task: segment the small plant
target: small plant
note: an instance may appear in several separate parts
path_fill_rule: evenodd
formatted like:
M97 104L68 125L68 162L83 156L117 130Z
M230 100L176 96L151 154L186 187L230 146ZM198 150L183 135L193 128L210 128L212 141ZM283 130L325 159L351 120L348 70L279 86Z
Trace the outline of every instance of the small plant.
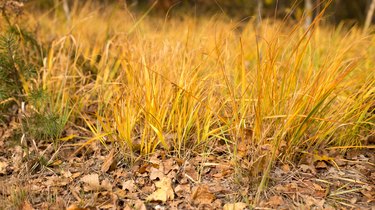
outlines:
M66 115L61 116L55 113L51 112L52 113L39 114L41 113L35 113L28 117L26 119L23 123L23 126L28 134L35 139L55 139L59 138L63 131L68 118L68 116Z
M31 109L26 111L22 110L25 116L20 119L24 132L34 139L55 139L60 136L68 119L69 114L65 112L62 113L51 105L51 100L46 91L38 87L37 81L38 77L36 72L37 66L41 65L40 58L43 50L32 34L23 29L17 25L11 22L10 18L21 14L23 5L21 1L0 1L0 8L3 17L8 24L8 32L3 33L0 37L0 113L6 113L9 106L16 102L19 106L22 103L30 105Z
M28 91L29 87L29 83L27 81L34 77L35 73L35 68L31 65L26 63L24 59L20 56L19 49L19 40L16 34L8 32L0 36L0 113L2 117L8 112L8 108L15 104L16 102L21 103L25 95ZM1 122L6 119L0 118Z
M52 98L47 94L45 90L37 89L28 94L27 100L29 103L30 110L27 110L26 116L23 119L22 123L25 133L29 135L31 138L40 140L57 139L61 136L62 133L70 115L67 111L60 112L52 107Z
M17 96L18 99L21 95L21 94L25 94L28 90L28 86L26 80L32 78L35 74L35 68L31 65L27 64L24 59L20 56L19 49L19 42L18 37L13 33L9 32L5 34L0 36L0 78L1 84L0 91L0 100L4 100L10 97Z

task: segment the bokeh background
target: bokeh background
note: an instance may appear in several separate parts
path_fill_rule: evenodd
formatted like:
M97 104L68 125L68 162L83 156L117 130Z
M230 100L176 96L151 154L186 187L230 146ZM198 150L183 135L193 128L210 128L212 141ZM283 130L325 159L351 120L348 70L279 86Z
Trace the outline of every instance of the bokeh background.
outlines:
M328 22L333 24L344 23L351 25L361 25L365 24L373 0L158 0L152 13L166 14L187 13L197 15L210 15L220 13L229 16L244 17L254 17L260 12L263 17L270 17L283 19L287 16L291 16L287 20L299 20L306 11L312 11L311 14L313 16L320 12L325 5L329 3L325 18ZM110 4L116 4L127 7L131 10L146 10L154 4L156 0L95 0L104 6ZM32 0L27 2L34 7L53 8L60 4L65 4L70 5L78 3L84 3L88 1L59 0ZM374 22L375 18L370 16L370 22Z

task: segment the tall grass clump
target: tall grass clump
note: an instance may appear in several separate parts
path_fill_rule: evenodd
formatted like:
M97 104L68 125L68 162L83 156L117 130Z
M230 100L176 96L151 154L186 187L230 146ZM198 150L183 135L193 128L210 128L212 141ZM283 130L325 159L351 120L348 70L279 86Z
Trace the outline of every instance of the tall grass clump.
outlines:
M72 122L83 121L86 127L93 133L87 144L98 139L104 144L111 142L120 145L125 155L147 155L161 148L182 158L191 153L201 154L214 150L216 146L227 145L229 156L251 176L263 175L260 190L266 185L267 175L276 161L300 160L302 154L312 154L330 147L348 148L354 146L361 146L369 136L374 135L374 53L375 45L373 35L363 34L361 30L318 25L319 17L307 31L301 24L291 26L286 22L264 20L260 31L254 31L253 22L236 22L223 17L194 17L184 16L168 19L145 15L132 14L115 7L99 8L92 2L72 9L69 23L58 15L35 15L42 34L49 32L53 40L43 64L43 77L38 82L60 108L69 102L74 104Z

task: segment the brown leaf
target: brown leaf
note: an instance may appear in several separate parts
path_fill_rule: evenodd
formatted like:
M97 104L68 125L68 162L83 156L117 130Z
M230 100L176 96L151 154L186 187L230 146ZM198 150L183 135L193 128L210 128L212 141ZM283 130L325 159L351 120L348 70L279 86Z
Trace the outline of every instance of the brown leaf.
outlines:
M149 201L156 201L165 202L168 200L173 200L174 198L174 192L172 188L172 186L171 179L164 177L159 181L155 183L155 185L158 189L155 192L148 196L146 200Z
M296 192L298 189L298 185L296 183L292 182L293 183L289 183L284 185L280 185L280 184L276 186L275 185L275 190L279 192L286 193Z
M233 173L233 170L231 166L226 164L219 164L219 165L215 167L215 170L211 173L214 173L212 176L215 178L221 179L222 178L227 176L228 175ZM218 173L215 173L216 171Z
M166 176L169 172L170 174L170 171L175 170L177 171L179 168L179 167L176 162L173 158L169 158L171 159L168 159L164 161L163 160L164 173Z
M369 200L374 200L374 198L371 192L366 190L361 190L360 192Z
M82 208L75 204L73 204L69 206L66 210L90 210L87 208Z
M193 190L192 198L196 204L209 204L213 202L216 198L214 194L213 194L209 191L209 187L206 185L201 185L197 187Z
M275 186L275 190L279 192L283 192L284 193L289 191L289 188L286 186L282 185L278 184L280 185Z
M237 157L240 159L246 156L249 149L249 143L248 141L244 141L240 140L242 141L238 142L237 147Z
M191 164L187 164L187 166L185 168L185 177L186 175L189 179L193 179L193 181L197 181L199 177L198 177L199 175L195 169L195 167Z
M222 202L220 199L216 199L210 206L213 208L211 209L222 209L222 205L223 207Z
M313 209L312 207L316 206L317 207L320 209L324 209L323 208L325 201L324 199L316 199L310 196L303 196L304 200L304 201L306 205L305 207L308 209Z
M185 197L186 199L187 195L189 195L191 192L190 185L188 184L185 184L181 185L177 185L175 188L175 192L178 197Z
M280 196L273 196L268 200L267 204L272 207L277 207L283 205L284 205L284 201L282 197Z
M285 164L281 166L282 171L286 173L289 172L290 172L290 166L287 164Z
M229 203L224 205L223 210L242 210L246 208L247 206L247 204L246 203L238 202L236 203Z
M136 190L136 186L134 180L129 180L122 183L122 190L127 190L129 192L134 192Z
M127 194L124 190L116 188L114 191L114 194L118 196L119 198L124 199L125 198Z
M106 190L110 192L112 191L112 187L113 187L111 183L108 179L106 179L102 181L101 187Z
M34 210L34 209L28 200L25 200L22 205L22 206L21 210Z
M315 183L313 183L314 189L317 191L324 191L326 190L319 185Z
M50 176L52 177L47 177L47 179L44 183L45 185L50 187L55 186L59 186L59 187L68 185L70 183L70 179L68 178L64 178L56 176Z
M91 175L87 175L81 178L81 181L85 183L84 190L87 191L96 191L100 189L99 177L98 174L89 174Z
M14 151L12 157L12 162L14 166L14 171L17 172L19 171L22 166L23 156L24 152L21 146L16 146L14 149Z
M148 184L150 185L146 185L142 187L140 191L143 193L141 194L152 194L156 189L155 185L153 184Z
M134 209L141 210L146 210L146 207L144 203L142 203L144 202L140 200L136 200L134 203Z
M67 171L62 169L60 173L61 173L61 174L64 178L68 178L72 177L72 173L68 170Z
M74 179L80 176L81 174L81 172L76 172L72 174L71 178Z
M135 200L137 201L132 201L128 204L126 206L124 209L125 210L145 210L147 209L144 203L140 200Z
M317 161L315 168L318 169L327 169L327 164L323 161Z
M142 174L149 171L148 170L148 169L152 164L147 163L139 167L137 171L138 171L138 173Z
M163 172L159 169L152 167L150 168L150 172L149 176L151 180L159 179L160 180L165 176Z
M7 172L6 168L8 167L8 163L6 162L0 161L0 175L6 175Z
M114 160L114 156L115 150L112 148L109 154L107 155L106 159L103 164L101 168L101 170L104 174L105 173L110 169L112 164L113 164Z
M354 197L350 199L350 203L353 204L355 204L356 203L358 199L355 197Z
M302 171L302 172L307 173L317 174L316 173L316 172L315 168L309 165L303 164L302 164L299 166Z

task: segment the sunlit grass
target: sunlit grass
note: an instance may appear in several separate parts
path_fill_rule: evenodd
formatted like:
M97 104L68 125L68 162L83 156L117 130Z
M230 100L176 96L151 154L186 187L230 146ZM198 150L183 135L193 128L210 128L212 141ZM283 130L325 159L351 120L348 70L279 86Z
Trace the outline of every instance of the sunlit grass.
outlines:
M39 22L40 41L50 44L35 86L44 90L50 97L49 108L60 114L69 112L71 124L81 119L92 134L91 140L99 140L104 144L114 142L120 145L124 154L134 156L151 154L158 148L166 150L180 157L191 151L198 153L218 143L236 147L242 140L251 145L246 157L253 166L258 171L269 171L275 160L295 160L303 151L309 153L332 146L360 146L374 131L374 110L375 91L374 84L375 38L355 28L348 30L340 28L317 26L308 33L300 24L294 27L275 21L264 21L261 32L255 32L252 22L238 22L219 17L183 17L167 19L151 16L136 15L114 7L97 9L90 3L81 8L73 8L70 22L66 21L63 16L52 12L44 14L29 14L31 23ZM236 151L229 151L230 157L236 159Z

